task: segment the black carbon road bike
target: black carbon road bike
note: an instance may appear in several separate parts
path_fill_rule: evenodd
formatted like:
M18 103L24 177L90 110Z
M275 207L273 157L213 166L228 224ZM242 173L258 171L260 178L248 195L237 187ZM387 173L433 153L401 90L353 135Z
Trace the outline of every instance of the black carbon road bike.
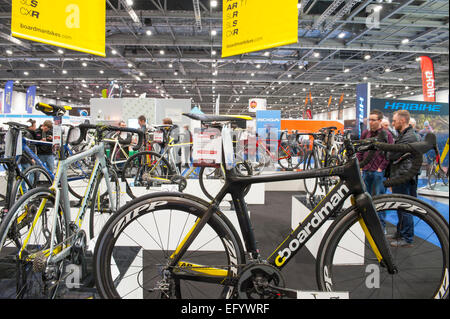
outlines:
M336 298L448 298L449 230L448 223L435 208L413 197L394 194L371 197L366 191L356 156L357 151L378 149L390 152L411 153L414 164L408 176L385 181L386 186L405 182L416 174L422 163L422 154L436 145L435 135L428 135L425 141L411 144L393 145L370 140L358 141L344 140L348 160L342 165L306 171L254 176L236 176L232 170L226 170L225 185L210 203L195 196L176 192L160 192L139 197L125 205L110 218L102 230L97 241L94 256L94 265L98 292L104 298L301 298L303 291L289 288L282 271L294 257L331 216L335 216L322 239L316 256L316 277L318 292ZM337 176L339 181L299 225L266 257L262 257L257 246L243 191L249 184L322 177ZM414 229L414 243L406 246L394 244L389 235L402 230L403 221L412 217ZM238 232L225 214L219 210L219 204L228 192L232 196L242 241ZM204 122L233 122L236 117L184 114L189 117ZM385 214L386 228L380 223L379 214ZM344 203L349 198L350 206L344 209Z

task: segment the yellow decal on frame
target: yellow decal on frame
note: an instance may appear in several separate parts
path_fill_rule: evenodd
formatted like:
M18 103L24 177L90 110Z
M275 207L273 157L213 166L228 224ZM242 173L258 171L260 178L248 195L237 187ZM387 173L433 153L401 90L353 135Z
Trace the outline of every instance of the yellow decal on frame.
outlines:
M101 0L12 0L12 13L11 30L12 36L26 39L96 55L105 56L105 32L106 10L106 2Z
M222 40L222 57L226 57L244 53L266 49L298 42L298 0L223 0L223 17Z

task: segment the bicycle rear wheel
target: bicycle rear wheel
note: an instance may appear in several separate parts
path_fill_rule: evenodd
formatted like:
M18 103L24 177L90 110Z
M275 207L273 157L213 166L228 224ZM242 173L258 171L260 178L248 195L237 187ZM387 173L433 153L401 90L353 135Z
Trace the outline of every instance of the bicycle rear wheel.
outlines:
M16 202L6 216L0 227L0 265L8 271L0 280L1 286L6 288L0 289L0 298L55 298L65 271L65 261L61 260L51 264L47 263L48 255L58 253L64 248L63 244L67 238L66 226L62 207L60 207L55 220L55 198L53 192L44 188L37 188L29 191ZM51 237L50 235L54 225L55 234L53 238L54 250L50 252ZM52 224L56 219L56 225Z
M159 185L163 183L172 183L170 178L176 174L172 169L168 161L159 154L152 151L143 151L135 154L128 159L123 168L122 175L122 181L126 181L126 190L128 195L133 199L139 196L142 189L148 189L149 187Z
M307 179L303 179L303 181L307 195L311 197L314 196L318 185L318 178L311 178ZM307 157L305 162L304 163L304 170L312 170L317 169L319 168L319 164L317 161L313 151L311 151Z
M162 193L158 195L148 194L130 202L113 215L102 230L97 241L94 254L94 266L97 290L102 298L178 298L195 299L232 297L239 267L245 260L244 251L234 228L222 213L214 213L174 268L168 266L170 258L208 209L208 203L193 196L180 193Z
M303 160L303 152L302 148L298 145L292 144L281 144L278 153L278 162L281 167L288 170L292 170L299 167Z
M412 217L414 228L414 239L411 245L404 245L396 239L391 241L391 250L398 273L392 275L387 273L385 267L381 266L371 248L359 222L361 218L357 211L352 207L338 217L330 227L325 235L318 252L317 263L317 280L319 289L330 291L339 291L348 292L350 298L376 299L399 298L413 299L432 298L448 298L449 236L448 222L431 206L413 197L402 195L389 195L375 196L373 200L379 216L385 219L387 234L395 234L399 216L404 219Z

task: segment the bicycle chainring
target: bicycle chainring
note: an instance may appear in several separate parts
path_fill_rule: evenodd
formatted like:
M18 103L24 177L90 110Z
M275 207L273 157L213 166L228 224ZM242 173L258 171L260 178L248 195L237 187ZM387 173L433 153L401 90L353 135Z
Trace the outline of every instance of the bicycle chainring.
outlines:
M254 263L246 266L243 270L237 284L237 290L238 298L243 299L277 299L282 297L280 291L285 287L285 281L281 272L276 268L268 264L260 263Z

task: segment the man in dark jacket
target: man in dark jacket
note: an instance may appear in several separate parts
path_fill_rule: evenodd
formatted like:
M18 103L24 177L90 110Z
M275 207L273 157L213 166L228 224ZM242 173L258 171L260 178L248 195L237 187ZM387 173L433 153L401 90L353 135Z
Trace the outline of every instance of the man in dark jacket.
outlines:
M46 142L50 142L46 144L37 145L37 154L40 160L47 165L47 166L53 173L55 166L55 159L53 153L52 147L53 135L52 137L53 131L53 125L50 120L46 120L39 129L35 130L35 139L41 141Z
M395 240L391 242L391 246L398 247L413 247L414 228L413 217L405 211L399 209L398 214L399 221L397 225L397 233L390 237ZM409 124L410 118L410 113L406 110L400 110L395 112L393 118L393 126L399 132L398 136L395 140L395 144L401 144L417 142L418 138L414 131L413 127ZM393 178L404 175L409 172L412 166L412 158L406 154L394 152L388 153L388 158L390 161L390 177ZM393 186L392 189L392 193L404 194L417 197L417 181L415 176L414 178L402 184Z

